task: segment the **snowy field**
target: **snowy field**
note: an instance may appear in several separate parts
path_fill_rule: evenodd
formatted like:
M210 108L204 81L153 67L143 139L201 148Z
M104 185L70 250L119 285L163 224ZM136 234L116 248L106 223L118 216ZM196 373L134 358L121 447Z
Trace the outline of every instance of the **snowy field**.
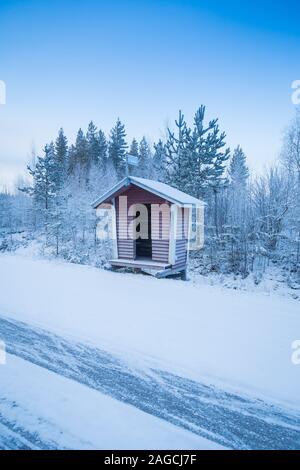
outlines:
M298 301L288 298L230 290L215 286L202 286L176 280L159 280L143 275L114 273L90 267L4 254L0 256L0 338L6 341L9 352L26 360L8 354L8 364L0 367L1 378L0 421L8 433L18 425L13 421L18 415L29 433L40 422L43 429L36 446L76 448L133 448L211 448L218 445L210 442L209 433L196 430L200 436L179 428L174 423L191 431L197 422L205 423L206 430L211 429L212 440L228 447L246 445L251 432L251 421L257 428L251 444L255 448L263 445L259 438L270 431L269 441L300 449L299 409L300 367L291 363L292 342L300 337L300 310ZM170 392L170 409L160 414L158 403L151 404L151 389L154 376L162 402L169 397L163 390ZM177 410L183 405L182 415L188 418L195 405L200 418L180 424ZM214 437L229 417L235 426L218 438ZM134 381L140 373L141 395L137 398ZM119 375L107 376L107 389L103 381L106 373L113 370ZM111 385L118 376L124 391ZM84 419L88 420L85 432L77 431ZM183 398L175 407L177 386ZM271 415L275 403L290 411L277 410ZM109 363L101 351L111 354L113 361ZM80 342L91 349L86 351L75 343ZM219 426L215 425L215 416L222 417ZM269 400L274 405L265 405L259 400ZM243 396L241 414L238 395ZM96 371L103 384L98 386ZM244 436L241 430L234 432L239 426L245 429ZM211 416L206 416L205 408L210 409ZM65 338L68 344L58 338ZM264 422L258 419L264 415ZM236 438L230 441L230 434Z

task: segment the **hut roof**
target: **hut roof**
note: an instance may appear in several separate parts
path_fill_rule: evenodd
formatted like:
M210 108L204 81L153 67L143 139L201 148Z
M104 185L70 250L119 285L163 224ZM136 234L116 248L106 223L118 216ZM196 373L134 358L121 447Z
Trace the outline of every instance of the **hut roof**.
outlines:
M95 200L92 204L92 207L95 208L100 204L106 201L111 198L114 194L127 187L133 185L141 188L165 199L172 203L174 203L182 206L187 205L204 205L204 202L177 189L167 184L160 182L148 179L137 177L132 176L128 176L121 180L115 185L102 195Z

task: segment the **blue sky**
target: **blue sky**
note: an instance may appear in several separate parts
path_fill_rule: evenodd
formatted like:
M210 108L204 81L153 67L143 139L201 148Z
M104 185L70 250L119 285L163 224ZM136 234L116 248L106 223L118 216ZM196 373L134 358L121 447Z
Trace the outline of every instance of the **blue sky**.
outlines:
M54 139L61 125L72 141L79 126L85 129L91 119L107 133L118 117L125 123L129 140L134 136L141 138L144 134L152 141L164 136L166 125L172 125L180 108L190 120L199 104L206 104L208 118L219 117L220 127L226 132L228 144L233 147L240 143L247 154L251 168L260 169L274 160L279 152L282 132L295 111L291 99L291 82L300 78L300 60L299 3L292 1L285 2L216 0L182 1L73 1L0 1L0 79L5 81L7 89L7 104L0 106L0 184L10 183L24 168L33 146L39 152L45 142Z

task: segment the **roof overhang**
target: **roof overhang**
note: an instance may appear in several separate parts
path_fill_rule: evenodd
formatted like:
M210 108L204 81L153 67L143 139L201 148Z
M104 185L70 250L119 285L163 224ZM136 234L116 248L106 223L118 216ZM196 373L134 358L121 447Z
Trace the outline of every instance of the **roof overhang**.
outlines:
M175 197L166 194L150 186L143 182L140 177L138 181L133 177L128 176L121 180L109 190L94 201L91 205L95 209L102 203L106 202L112 198L116 194L124 188L125 190L128 186L133 185L139 187L168 201L181 207L204 206L207 204L200 200L194 200L197 202L184 202L181 200L179 200Z
M98 198L91 204L94 209L96 209L99 205L105 201L109 200L112 196L123 188L127 187L131 184L128 177L125 178L121 180L115 185L102 195Z

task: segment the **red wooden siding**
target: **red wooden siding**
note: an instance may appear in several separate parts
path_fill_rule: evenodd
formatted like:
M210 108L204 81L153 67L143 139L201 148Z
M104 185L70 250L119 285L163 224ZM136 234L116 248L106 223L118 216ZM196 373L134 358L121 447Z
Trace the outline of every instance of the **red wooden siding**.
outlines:
M170 223L170 204L163 205L164 201L160 202L161 211L158 206L153 206L151 214L151 226L152 248L152 259L161 262L168 263L169 259L169 245Z
M172 266L175 268L184 268L186 264L187 260L187 254L188 220L188 209L178 208L177 217L177 235L175 253L175 264Z
M150 204L158 205L167 204L169 208L170 206L169 202L147 191L135 186L130 186L129 188L116 197L116 213L117 231L118 257L120 258L135 259L135 242L130 236L128 232L128 226L135 218L135 216L128 216L126 219L126 214L120 208L120 196L127 196L127 210L128 212L131 205L138 204ZM169 247L169 227L170 213L168 220L165 211L164 220L164 224L162 223L163 219L162 212L158 218L157 206L152 207L151 227L152 249L152 260L168 263Z
M120 209L119 197L117 197L115 201L116 215L117 238L118 258L133 259L135 258L135 247L134 240L128 236L128 226L133 217L127 216L129 215L123 212L125 211Z

